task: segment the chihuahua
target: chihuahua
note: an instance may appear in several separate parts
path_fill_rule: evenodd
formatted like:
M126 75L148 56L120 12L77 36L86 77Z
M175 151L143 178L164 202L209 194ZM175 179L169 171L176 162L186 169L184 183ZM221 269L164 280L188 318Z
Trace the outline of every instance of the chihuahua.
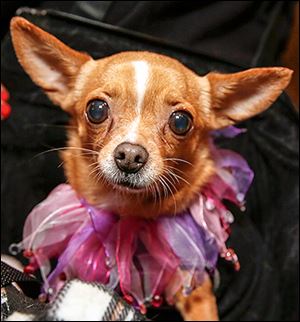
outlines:
M223 74L212 72L204 76L199 76L176 60L163 55L147 52L122 52L96 61L87 54L73 50L51 35L21 17L14 17L11 23L12 40L19 62L35 83L40 86L54 104L58 105L71 116L71 125L68 129L68 148L62 152L66 177L74 190L91 204L99 204L122 216L140 216L144 218L154 218L162 214L179 213L189 206L214 173L214 163L211 157L209 138L210 131L220 129L247 119L267 109L277 98L286 87L291 79L292 71L286 68L255 68L231 74ZM206 279L204 283L187 297L178 294L175 303L185 320L218 320L217 306L210 279Z

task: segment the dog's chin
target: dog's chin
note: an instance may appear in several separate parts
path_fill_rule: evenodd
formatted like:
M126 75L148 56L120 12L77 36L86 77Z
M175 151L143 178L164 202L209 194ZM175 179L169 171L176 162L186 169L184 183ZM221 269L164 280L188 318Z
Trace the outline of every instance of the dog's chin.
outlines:
M115 182L111 182L111 185L117 190L124 193L133 194L138 194L146 191L147 190L147 186L136 185L128 181L119 181L118 183Z

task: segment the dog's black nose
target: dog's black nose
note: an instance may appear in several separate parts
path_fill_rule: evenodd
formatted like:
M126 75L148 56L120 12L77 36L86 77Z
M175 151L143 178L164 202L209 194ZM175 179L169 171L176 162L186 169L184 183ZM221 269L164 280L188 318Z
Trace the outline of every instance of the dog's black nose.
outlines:
M127 173L135 173L139 171L146 163L148 159L149 155L145 148L139 145L125 142L120 144L116 147L116 148L114 152L114 158L117 165L120 170Z

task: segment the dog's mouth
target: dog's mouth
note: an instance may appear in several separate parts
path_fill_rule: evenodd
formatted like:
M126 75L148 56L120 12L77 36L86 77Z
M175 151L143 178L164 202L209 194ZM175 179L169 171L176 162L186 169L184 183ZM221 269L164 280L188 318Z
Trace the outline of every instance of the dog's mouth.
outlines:
M123 190L125 189L125 191L130 192L141 192L145 190L147 188L144 186L138 185L130 181L124 180L122 180L117 183L114 183L114 185L115 187L120 189Z
M139 193L147 191L148 186L149 187L150 183L145 179L141 176L136 174L119 174L112 179L111 177L108 181L113 187L114 188L120 191L130 193Z

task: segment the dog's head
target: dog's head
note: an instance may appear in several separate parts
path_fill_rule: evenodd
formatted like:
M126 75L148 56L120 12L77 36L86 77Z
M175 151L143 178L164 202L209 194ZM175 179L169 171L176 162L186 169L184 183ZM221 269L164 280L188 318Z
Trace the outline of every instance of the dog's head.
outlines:
M122 215L133 215L151 217L161 213L175 213L184 209L207 182L214 172L214 165L211 159L208 141L210 131L228 126L248 118L263 111L271 105L289 83L292 72L285 68L258 68L232 74L210 73L206 76L200 77L177 61L169 57L147 52L124 52L103 59L95 60L88 55L71 49L54 37L22 18L13 18L11 25L12 39L17 56L22 66L36 84L40 86L52 101L70 114L72 126L68 131L68 148L63 154L67 179L75 190L93 204L100 204Z

